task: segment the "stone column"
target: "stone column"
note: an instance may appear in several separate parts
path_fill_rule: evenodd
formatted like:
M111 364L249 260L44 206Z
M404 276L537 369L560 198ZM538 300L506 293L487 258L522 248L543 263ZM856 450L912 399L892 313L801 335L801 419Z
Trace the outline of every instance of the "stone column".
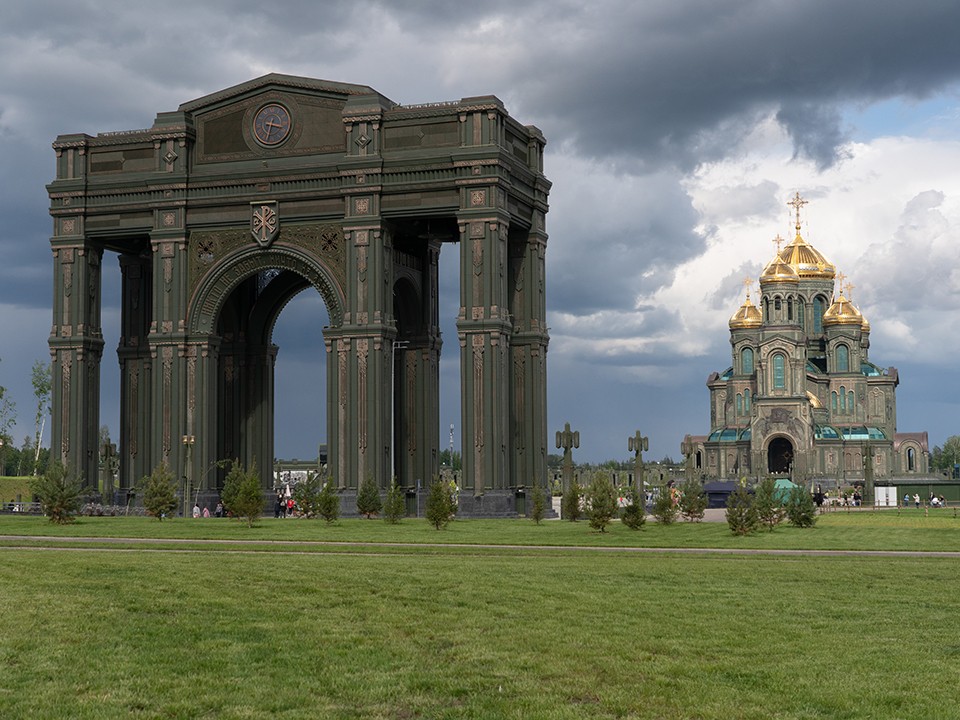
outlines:
M176 478L183 479L186 470L183 438L188 435L186 420L187 389L185 339L185 321L188 278L187 238L183 223L183 208L173 208L155 211L155 228L151 236L152 262L152 317L148 340L152 362L150 407L151 413L151 466L164 462ZM190 475L191 482L196 479L196 475ZM191 456L197 455L193 446Z
M511 477L508 452L510 433L510 375L509 370L511 326L507 285L507 219L486 207L494 202L490 197L493 188L464 190L469 205L474 209L460 211L461 281L460 285L461 305L457 323L461 352L462 415L464 487L471 489L475 497L481 496L488 490L504 490L515 482Z
M393 307L393 260L390 233L379 217L379 194L366 192L345 197L347 219L343 222L346 250L346 275L354 281L347 284L354 289L347 297L343 325L331 349L336 396L337 456L335 469L338 487L355 491L366 476L370 475L382 486L391 475L390 460L394 453L391 411L393 406L391 381L392 377L393 344L396 334Z
M101 268L102 250L85 238L81 214L55 218L55 235L51 241L54 258L54 297L53 326L49 342L52 362L52 399L51 448L53 456L62 462L88 486L95 486L98 478L99 385L103 340L100 322L101 300Z
M545 263L546 235L541 228L522 234L510 241L511 318L510 353L511 370L510 383L510 420L511 472L510 485L546 486L547 429L546 421L546 354L548 342L545 296Z

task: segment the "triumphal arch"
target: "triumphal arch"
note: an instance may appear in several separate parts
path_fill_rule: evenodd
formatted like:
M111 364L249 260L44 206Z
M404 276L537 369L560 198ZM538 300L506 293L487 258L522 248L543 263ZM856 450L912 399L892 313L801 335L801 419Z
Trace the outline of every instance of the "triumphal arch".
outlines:
M238 458L270 482L273 452L274 322L285 304L304 288L315 287L328 309L325 391L329 472L346 492L370 474L385 488L393 475L407 487L438 472L440 312L456 312L461 368L463 496L480 499L546 480L545 217L550 184L542 173L544 138L536 127L519 125L493 95L422 105L399 106L370 87L271 74L161 112L149 129L59 136L56 141L56 178L50 186L55 286L52 334L53 392L53 453L91 482L97 476L100 370L104 343L101 326L101 273L109 256L118 257L122 283L120 345L121 393L119 459L122 491L164 461L202 493L215 493L223 475L208 470L222 459ZM438 308L438 257L443 245L460 248L460 308Z

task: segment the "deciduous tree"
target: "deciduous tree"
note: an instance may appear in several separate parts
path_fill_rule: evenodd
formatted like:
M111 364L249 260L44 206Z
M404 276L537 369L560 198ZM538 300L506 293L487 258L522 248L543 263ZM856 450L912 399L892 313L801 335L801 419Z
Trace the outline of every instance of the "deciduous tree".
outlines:
M34 475L39 467L39 458L45 421L51 411L52 367L50 363L45 363L38 359L33 365L31 371L31 384L36 402L35 429L35 440Z

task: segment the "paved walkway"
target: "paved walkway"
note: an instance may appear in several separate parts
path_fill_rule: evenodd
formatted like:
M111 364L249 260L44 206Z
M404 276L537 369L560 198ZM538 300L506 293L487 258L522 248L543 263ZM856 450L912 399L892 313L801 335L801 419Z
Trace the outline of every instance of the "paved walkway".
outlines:
M317 554L320 549L333 548L335 554L370 554L369 549L448 549L469 550L473 549L542 552L588 552L611 553L737 555L798 556L920 557L960 559L960 551L819 550L813 549L687 548L614 546L610 547L585 546L444 543L411 543L332 541L205 539L127 538L119 537L62 537L19 535L0 536L0 541L44 542L44 545L0 545L0 550L31 550L40 551L59 550L117 552L172 552L189 553L216 550L254 554L285 554L294 555ZM281 550L283 546L302 549ZM108 547L121 544L134 547ZM264 549L265 545L278 549Z

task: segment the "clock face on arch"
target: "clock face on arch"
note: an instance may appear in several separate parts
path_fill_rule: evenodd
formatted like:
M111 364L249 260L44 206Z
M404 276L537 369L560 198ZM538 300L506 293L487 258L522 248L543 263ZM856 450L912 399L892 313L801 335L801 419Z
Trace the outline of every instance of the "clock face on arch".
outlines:
M292 125L290 113L285 107L277 103L270 103L258 110L253 120L253 133L256 139L260 144L270 147L279 145L286 140L290 133Z

